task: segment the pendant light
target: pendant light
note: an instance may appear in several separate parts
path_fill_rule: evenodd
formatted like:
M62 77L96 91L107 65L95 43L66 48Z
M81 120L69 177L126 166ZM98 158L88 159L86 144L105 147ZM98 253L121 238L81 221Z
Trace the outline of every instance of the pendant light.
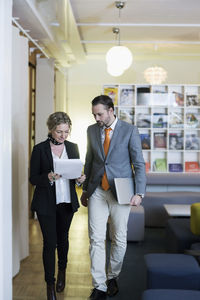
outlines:
M115 26L112 30L115 35L116 33L116 40L118 40L118 45L111 47L106 54L107 72L112 76L118 76L122 75L124 71L128 69L131 66L132 62L132 54L130 50L126 47L120 45L120 28L116 27ZM116 0L115 5L119 10L119 19L120 17L120 10L124 7L125 3L121 1L117 1Z
M144 77L147 82L151 84L160 84L164 82L166 80L167 76L167 72L164 68L157 66L147 68L144 72Z

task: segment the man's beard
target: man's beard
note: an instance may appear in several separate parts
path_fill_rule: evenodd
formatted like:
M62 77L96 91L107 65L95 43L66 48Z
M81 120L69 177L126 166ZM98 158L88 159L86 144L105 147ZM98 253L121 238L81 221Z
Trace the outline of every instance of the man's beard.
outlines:
M97 125L100 127L103 127L105 125L104 122L100 121L97 121Z

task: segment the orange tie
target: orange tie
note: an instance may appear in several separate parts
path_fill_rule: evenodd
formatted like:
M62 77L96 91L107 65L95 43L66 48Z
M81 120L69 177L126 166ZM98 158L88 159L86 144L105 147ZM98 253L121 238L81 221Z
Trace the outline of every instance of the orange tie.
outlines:
M108 152L108 151L110 143L110 139L109 132L113 129L109 128L105 128L105 133L104 148L104 152L106 157ZM106 192L109 188L109 185L106 173L105 171L104 174L102 178L102 187Z

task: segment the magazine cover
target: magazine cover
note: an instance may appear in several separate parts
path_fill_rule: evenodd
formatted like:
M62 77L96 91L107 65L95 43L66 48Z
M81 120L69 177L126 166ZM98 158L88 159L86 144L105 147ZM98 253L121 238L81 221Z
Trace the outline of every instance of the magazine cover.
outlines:
M199 163L196 161L189 161L187 162L186 160L185 165L185 171L188 172L200 172Z
M167 126L168 115L163 113L154 113L153 116L153 128L166 128Z
M146 150L151 149L150 139L150 135L148 133L146 134L147 133L143 134L144 133L140 134L141 139L142 149Z
M127 122L127 123L134 124L134 109L120 109L119 114L119 119L120 119Z
M105 87L104 90L104 95L107 95L108 96L113 100L114 106L117 105L118 105L118 88L116 87Z
M183 106L184 104L184 95L182 93L174 92L173 92L175 95L175 103L172 105L177 106Z
M172 128L182 128L184 127L183 114L178 112L171 112L169 116L169 127Z
M200 95L186 95L186 106L200 106Z
M154 133L154 149L166 149L166 133L164 132L156 132L158 133Z
M134 90L132 89L123 89L121 90L120 101L120 105L123 106L133 106L134 104Z
M172 150L183 150L183 137L181 133L169 133L169 149Z
M183 165L180 163L169 163L169 172L183 172Z
M145 170L147 174L150 170L150 162L145 162Z
M140 112L137 116L137 121L136 126L142 128L151 128L151 116L148 114L140 114Z
M166 160L165 158L157 158L159 159L155 159L154 164L154 171L161 172L163 172L167 171L167 167Z
M195 113L197 114L193 113L186 113L186 123L187 127L194 128L200 127L199 126L199 114Z
M192 134L186 134L185 143L185 149L188 150L198 150L200 149L199 144L199 138L196 133Z

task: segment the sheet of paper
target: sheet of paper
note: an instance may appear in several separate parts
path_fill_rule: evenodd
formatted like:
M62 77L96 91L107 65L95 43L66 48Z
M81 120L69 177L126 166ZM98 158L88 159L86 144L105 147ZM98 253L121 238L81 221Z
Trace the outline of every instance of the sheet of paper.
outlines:
M75 179L81 176L83 165L82 161L79 159L59 159L54 161L55 163L54 168L54 172L60 175L62 175L63 178L70 179Z

